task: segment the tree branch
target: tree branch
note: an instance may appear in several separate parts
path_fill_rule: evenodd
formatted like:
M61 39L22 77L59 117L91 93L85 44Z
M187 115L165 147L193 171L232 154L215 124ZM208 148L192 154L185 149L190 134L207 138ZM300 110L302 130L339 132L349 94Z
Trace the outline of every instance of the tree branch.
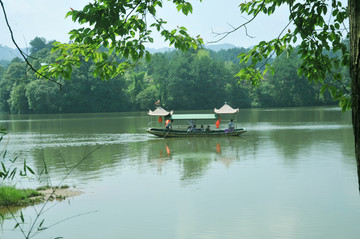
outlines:
M275 51L273 51L269 57L265 60L264 64L260 67L258 68L261 69L268 63L269 59L273 58L272 57L275 53ZM277 38L277 40L279 40L281 36L287 28L291 23L293 21L289 21L288 23L283 29L280 33Z
M62 84L57 81L46 76L38 72L32 65L28 60L28 58L26 55L20 48L15 40L12 29L9 23L4 5L2 0L0 0L0 2L3 12L5 20L5 21L10 32L11 37L12 41L22 56L26 63L31 69L34 72L40 76L52 82L57 84L60 88L61 90Z
M227 37L229 35L235 32L241 28L244 27L246 31L246 35L248 36L246 26L247 25L253 21L261 11L262 7L265 5L265 1L264 0L256 13L255 13L251 19L246 22L242 24L237 27L236 27L229 31L222 33L217 34L219 35L223 35L220 39L213 41L207 43L217 43L221 41Z
M223 35L228 34L228 35L232 33L228 32L224 32L220 33L212 31L213 34L217 36L219 36ZM246 36L248 36L250 38L256 38L254 37L249 35L248 32L246 24L241 27L244 27ZM233 32L241 28L239 27L235 27L228 23L228 25L234 30L232 30ZM215 43L220 41L221 39L219 40L213 41L211 42L207 42L210 43ZM248 22L249 23L250 21L244 17L242 18L245 18Z
M289 4L290 17L294 22L296 26L303 35L307 35L310 36L309 39L318 49L322 49L319 44L314 38L315 36L307 34L305 34L301 26L296 20L294 16L293 16L294 14L292 10L292 6L293 5ZM327 63L325 63L324 58L324 54L321 53L321 57L320 61L322 64L327 70L334 80L338 82L346 93L350 94L350 93L346 86L341 80L336 78L334 73Z

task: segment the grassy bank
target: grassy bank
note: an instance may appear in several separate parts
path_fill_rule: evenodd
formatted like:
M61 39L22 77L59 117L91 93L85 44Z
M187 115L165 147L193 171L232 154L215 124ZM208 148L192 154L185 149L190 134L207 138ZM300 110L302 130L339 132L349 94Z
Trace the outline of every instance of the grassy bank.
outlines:
M63 200L69 197L75 196L81 194L81 192L72 190L66 185L59 187L54 187L46 186L38 187L36 190L32 189L17 189L11 186L0 186L0 207L15 206L26 206L35 204L43 202L47 200L51 201L54 200Z
M13 206L19 206L32 204L37 203L39 199L35 198L38 196L42 196L43 195L36 190L32 189L16 189L15 187L9 186L0 186L0 207Z

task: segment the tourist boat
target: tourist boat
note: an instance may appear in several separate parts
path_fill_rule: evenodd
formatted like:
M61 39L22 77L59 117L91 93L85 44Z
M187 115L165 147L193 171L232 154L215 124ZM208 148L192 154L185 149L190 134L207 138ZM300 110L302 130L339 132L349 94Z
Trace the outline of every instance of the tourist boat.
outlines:
M232 119L225 122L233 121L235 125L232 127L221 125L222 116L229 115L236 115L239 111L239 109L234 109L226 103L219 109L214 108L214 113L208 114L174 114L173 111L167 111L159 106L153 111L149 110L148 114L149 116L149 127L147 132L156 136L163 137L194 137L229 136L238 136L246 132L246 128L237 128L236 118L234 122ZM158 127L152 127L154 122L152 119L154 116L158 118L157 124L162 126ZM215 127L209 127L215 122Z

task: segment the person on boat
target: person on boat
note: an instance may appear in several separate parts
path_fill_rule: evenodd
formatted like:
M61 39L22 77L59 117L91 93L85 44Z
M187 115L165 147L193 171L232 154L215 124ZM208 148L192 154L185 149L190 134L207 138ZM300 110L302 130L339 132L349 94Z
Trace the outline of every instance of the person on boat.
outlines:
M210 125L208 125L205 131L208 132L210 132Z
M188 125L187 132L187 133L191 133L192 129L192 128L191 124L189 127Z
M205 129L203 125L201 125L200 129L203 134L205 131Z
M192 133L196 133L197 129L196 130L196 125L193 125L192 129Z
M172 128L172 126L173 120L168 120L170 119L166 120L166 124L165 125L166 131L170 131Z
M233 121L233 119L231 119L228 126L229 126L229 130L230 132L234 131L235 127L235 125Z

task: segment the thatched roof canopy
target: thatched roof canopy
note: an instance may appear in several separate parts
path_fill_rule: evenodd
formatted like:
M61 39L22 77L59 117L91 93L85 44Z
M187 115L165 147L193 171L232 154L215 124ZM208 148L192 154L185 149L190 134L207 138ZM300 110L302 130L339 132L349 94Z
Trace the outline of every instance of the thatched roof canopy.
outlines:
M159 106L160 107L158 107L153 111L149 110L148 115L153 116L165 116L172 115L173 113L173 111L167 112L169 111L164 110L163 108Z
M217 114L233 114L239 112L239 108L235 109L234 109L225 102L225 103L220 109L216 109L215 107L214 112Z

